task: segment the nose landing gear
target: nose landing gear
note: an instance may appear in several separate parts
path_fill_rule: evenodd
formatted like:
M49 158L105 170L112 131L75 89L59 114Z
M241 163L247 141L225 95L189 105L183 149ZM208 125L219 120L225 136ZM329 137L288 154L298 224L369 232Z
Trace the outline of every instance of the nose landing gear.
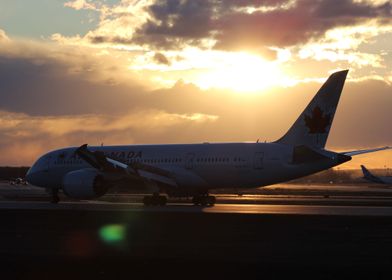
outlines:
M52 196L51 203L56 204L60 201L60 199L58 195L58 189L52 189L51 194L52 192Z

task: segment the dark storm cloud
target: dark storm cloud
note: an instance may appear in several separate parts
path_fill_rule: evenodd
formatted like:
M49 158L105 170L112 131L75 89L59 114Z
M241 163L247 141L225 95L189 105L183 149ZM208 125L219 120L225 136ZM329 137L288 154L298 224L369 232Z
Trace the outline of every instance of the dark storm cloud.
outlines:
M138 44L145 44L152 45L158 48L167 48L165 49L181 48L184 42L189 42L197 45L200 39L206 38L210 37L210 32L214 30L213 23L214 5L214 1L190 1L170 0L168 1L158 1L154 4L148 7L149 12L154 21L149 20L137 31L133 38L134 42ZM155 22L155 20L159 20L159 24Z
M157 49L170 49L181 48L185 43L197 45L205 38L213 38L217 40L215 48L220 49L233 50L241 48L259 49L268 46L284 47L306 42L310 39L322 36L325 32L334 27L355 25L369 19L377 19L380 24L391 23L392 12L391 3L376 5L363 2L354 2L350 0L300 0L288 9L275 8L288 1L237 1L231 0L227 1L209 0L197 1L161 0L148 7L149 12L153 20L149 20L140 28L136 32L132 39L134 43L149 45ZM250 14L239 8L250 7L261 7L276 7L270 11L257 11Z

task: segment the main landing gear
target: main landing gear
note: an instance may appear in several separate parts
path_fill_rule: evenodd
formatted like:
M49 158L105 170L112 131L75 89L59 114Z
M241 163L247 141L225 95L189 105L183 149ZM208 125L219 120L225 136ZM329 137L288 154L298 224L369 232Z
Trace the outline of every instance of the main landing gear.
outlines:
M52 189L52 196L51 203L56 204L60 201L60 199L58 193L58 189Z
M156 194L151 195L153 196L145 196L143 199L143 204L147 206L154 205L154 206L158 206L158 205L162 206L166 205L167 201L167 197L162 195Z
M210 206L214 206L216 200L215 196L207 195L197 195L199 196L194 196L192 200L192 203L195 205Z

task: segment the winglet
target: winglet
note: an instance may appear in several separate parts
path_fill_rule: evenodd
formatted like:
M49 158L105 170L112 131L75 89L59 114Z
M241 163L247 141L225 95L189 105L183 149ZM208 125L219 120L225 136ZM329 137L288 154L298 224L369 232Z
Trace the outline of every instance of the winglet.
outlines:
M386 146L384 147L371 149L359 150L352 151L340 153L341 154L347 155L350 156L354 156L362 154L375 152L379 151L388 150L392 148L388 146Z

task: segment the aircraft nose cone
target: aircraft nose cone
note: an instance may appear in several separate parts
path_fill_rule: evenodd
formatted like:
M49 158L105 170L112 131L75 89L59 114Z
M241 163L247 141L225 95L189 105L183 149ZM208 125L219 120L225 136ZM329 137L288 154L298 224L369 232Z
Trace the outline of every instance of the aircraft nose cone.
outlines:
M34 166L30 168L27 173L25 177L26 181L30 184L33 185L37 185L37 179L34 171L33 170L33 169Z

